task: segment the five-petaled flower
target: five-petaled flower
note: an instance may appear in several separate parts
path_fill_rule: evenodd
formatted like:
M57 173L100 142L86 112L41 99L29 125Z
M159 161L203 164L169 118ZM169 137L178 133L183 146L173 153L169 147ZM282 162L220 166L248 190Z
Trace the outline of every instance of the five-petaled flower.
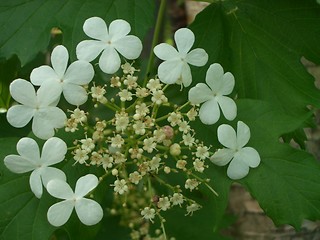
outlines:
M12 98L22 104L15 105L10 108L7 113L7 119L10 124L15 127L20 128L28 124L33 117L32 126L32 132L38 137L42 139L48 139L54 135L54 129L63 127L66 119L66 115L60 108L56 107L58 99L60 88L56 85L49 82L41 86L36 93L32 84L26 80L20 79L15 79L10 85L10 91Z
M88 97L86 91L82 85L88 84L92 79L94 75L94 70L91 64L86 61L80 60L74 62L67 68L69 57L69 55L67 50L64 46L60 45L55 47L51 55L51 61L52 67L44 65L34 69L31 73L30 77L31 81L34 85L39 86L45 82L50 81L60 87L60 91L57 96L58 98L62 92L65 98L69 103L77 106L82 104L86 102Z
M254 148L250 147L244 147L248 142L250 138L250 130L248 126L244 123L242 121L238 121L237 126L237 134L231 126L224 124L220 125L217 130L219 142L227 148L220 149L212 155L211 160L213 163L219 166L224 166L230 162L227 170L227 174L230 178L235 180L240 179L246 176L249 171L249 167L253 168L257 167L260 163L260 157L258 152Z
M57 179L52 180L48 183L47 188L49 194L57 198L64 200L53 205L48 209L47 216L48 220L52 225L57 227L61 226L66 223L70 216L74 208L81 222L86 225L93 225L97 223L102 219L103 215L103 210L99 204L95 201L91 199L85 198L86 195L94 189L95 189L98 184L98 179L95 175L91 174L87 174L77 180L74 193L69 184L64 181Z
M58 179L65 182L66 178L64 172L59 169L50 166L60 162L64 160L67 150L67 146L65 142L59 138L53 137L47 140L44 144L42 150L41 157L39 147L35 140L26 137L19 140L17 144L17 151L20 155L9 155L5 157L4 162L7 168L13 172L18 173L24 173L32 171L29 181L31 189L37 198L41 198L43 190L42 185L46 187L49 181L53 179Z
M237 112L237 108L235 102L231 98L224 96L230 94L234 88L235 82L234 76L229 72L225 73L221 65L217 63L211 65L207 71L206 76L206 81L207 85L203 83L199 83L194 87L189 90L189 101L193 104L197 104L204 103L200 108L199 115L200 120L205 124L214 124L220 119L220 113L219 106L226 119L233 120L236 116Z
M83 28L84 32L90 37L97 40L85 40L79 43L76 48L76 52L78 59L79 59L91 62L93 60L102 52L102 54L99 60L99 65L102 71L108 74L113 74L120 68L121 62L119 55L119 53L127 59L132 60L138 58L142 50L142 43L138 37L128 34L131 30L130 24L124 20L118 19L111 22L108 28L104 20L98 17L91 17L85 21Z
M190 68L188 64L196 66L203 66L207 63L208 59L208 55L204 49L197 48L190 51L190 50L194 43L195 37L192 31L186 28L181 28L175 32L174 37L177 48L177 50L172 46L166 43L162 43L154 47L154 51L155 55L162 60L165 61L159 65L158 70L158 76L160 80L164 83L168 84L172 84L176 83L181 84L186 87L190 85L192 81L192 77Z

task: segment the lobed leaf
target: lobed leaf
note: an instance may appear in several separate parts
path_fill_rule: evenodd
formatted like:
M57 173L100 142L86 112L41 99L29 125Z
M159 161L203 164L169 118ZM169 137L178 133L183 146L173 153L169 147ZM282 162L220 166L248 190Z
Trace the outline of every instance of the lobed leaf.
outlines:
M2 1L0 4L0 24L1 28L0 45L0 58L8 58L15 54L19 56L22 66L31 61L39 51L44 51L48 45L51 34L51 29L55 27L61 29L64 34L63 42L67 48L71 51L71 56L75 59L75 48L78 43L86 37L83 32L82 27L85 19L94 16L99 16L109 22L115 19L120 18L127 20L131 25L132 29L131 33L136 35L143 40L149 28L153 25L154 13L154 1L124 0L114 0L110 1L98 0L93 1L81 0L52 1L48 0L36 0L32 1L26 0L15 0L13 1Z

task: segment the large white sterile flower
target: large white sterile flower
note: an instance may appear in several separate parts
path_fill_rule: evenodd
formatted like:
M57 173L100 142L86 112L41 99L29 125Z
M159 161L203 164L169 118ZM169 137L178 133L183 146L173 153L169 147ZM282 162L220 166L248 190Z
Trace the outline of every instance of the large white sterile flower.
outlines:
M62 91L64 96L69 103L77 106L82 104L87 101L87 93L83 86L89 83L93 78L94 74L94 70L92 65L86 61L79 60L74 62L68 67L69 54L67 50L64 46L60 45L55 47L51 55L51 61L52 67L44 65L34 69L31 73L30 77L31 81L34 85L39 86L45 82L50 81L60 86L60 91L58 94L59 97Z
M67 222L74 208L81 222L87 225L93 225L97 223L102 219L103 215L103 211L100 205L95 201L84 197L98 185L98 179L95 175L91 174L87 174L77 180L77 181L74 193L69 185L65 182L58 179L56 180L52 180L48 183L47 188L48 192L53 196L60 199L64 199L65 200L51 206L48 211L47 214L48 221L54 226L61 226Z
M192 31L186 28L181 28L175 32L174 37L177 48L177 50L172 46L166 43L162 43L154 47L154 51L155 55L162 60L165 61L159 65L158 70L158 76L160 80L164 83L169 84L175 84L173 83L183 84L186 88L190 85L192 81L192 77L190 68L188 64L196 66L202 66L206 64L208 60L208 55L204 49L197 48L190 51L195 41L195 37Z
M246 176L249 171L249 167L253 168L257 167L260 163L260 157L258 152L254 148L250 147L244 147L248 142L250 138L250 130L248 126L244 123L242 121L238 121L237 126L237 134L231 126L224 124L218 127L217 133L219 142L227 148L220 149L212 155L211 160L213 163L219 166L224 166L230 162L227 170L227 174L230 178L235 180L240 179Z
M221 65L217 63L213 63L208 69L206 75L206 81L207 85L203 83L199 83L194 87L189 90L189 101L193 104L198 104L203 103L200 108L199 115L200 120L205 124L214 124L219 120L220 116L220 107L226 119L233 120L236 116L237 112L237 108L235 102L231 98L224 96L230 94L234 88L235 82L234 76L229 72L225 73Z
M60 162L64 160L67 150L67 146L65 142L59 138L53 137L47 140L44 144L42 150L40 157L40 152L39 147L35 140L26 137L19 140L17 144L17 151L19 155L9 155L5 157L4 162L6 167L13 172L18 173L24 173L32 171L29 180L30 186L32 191L38 199L42 196L43 189L42 184L46 187L49 181L53 179L59 179L65 182L66 178L64 172L59 169L50 166Z
M113 74L120 68L121 62L119 55L119 53L127 59L132 60L138 58L142 50L142 44L139 38L132 35L128 35L131 30L130 24L124 20L120 19L111 22L108 28L104 20L98 17L91 17L84 22L83 29L87 36L88 36L96 40L85 40L79 43L76 48L76 52L78 59L89 61L89 62L93 60L102 52L99 61L99 65L102 71L108 74Z
M63 127L66 116L64 112L56 106L57 102L57 97L60 91L60 87L55 84L51 84L51 82L44 84L35 92L34 86L28 81L21 79L15 79L10 85L10 91L12 98L21 104L10 107L7 113L7 121L13 126L19 128L24 127L33 117L32 126L32 132L38 137L42 139L48 139L54 135L54 129Z

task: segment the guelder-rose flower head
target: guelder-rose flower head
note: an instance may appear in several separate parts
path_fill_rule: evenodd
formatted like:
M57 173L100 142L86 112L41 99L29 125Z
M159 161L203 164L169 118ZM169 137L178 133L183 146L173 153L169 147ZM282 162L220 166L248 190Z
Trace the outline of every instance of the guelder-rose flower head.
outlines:
M193 104L198 104L203 103L200 108L199 115L200 120L205 124L214 124L219 120L220 116L220 107L223 114L227 120L233 120L236 116L237 112L237 108L235 102L231 98L224 96L231 93L233 89L235 84L235 80L233 75L229 72L225 73L221 65L217 63L211 65L207 71L206 77L206 81L207 85L203 83L199 83L194 87L190 89L189 94L189 101Z
M51 61L52 67L48 66L41 66L33 70L30 77L31 81L34 85L39 86L45 82L50 81L60 87L60 91L57 95L59 98L62 91L64 96L70 104L75 105L80 105L86 102L88 97L86 90L81 86L88 84L93 78L94 74L94 70L91 64L86 61L80 60L74 62L68 67L69 54L67 50L64 46L60 45L55 47L51 55Z
M58 179L65 182L66 178L64 172L59 169L51 167L50 166L60 162L64 160L67 150L67 146L64 141L58 138L54 137L51 138L46 141L43 146L41 156L40 153L39 147L35 140L26 137L19 140L17 144L17 151L20 155L9 155L4 158L4 163L7 168L13 172L18 173L24 173L32 171L29 181L31 189L37 198L41 198L43 190L42 185L46 187L49 181L53 179Z
M254 148L250 147L244 147L248 142L250 138L250 130L248 126L244 123L242 121L238 121L237 126L237 134L231 126L224 124L218 127L218 141L227 148L220 149L212 155L211 160L213 163L219 166L224 166L230 162L227 170L227 174L230 178L235 180L240 179L246 176L249 171L249 167L256 168L260 163L260 157L258 152Z
M79 43L76 48L76 53L79 60L92 61L102 52L99 61L99 65L102 71L108 74L113 74L120 68L121 62L119 54L130 60L138 58L142 50L142 44L139 38L132 35L128 35L131 30L130 24L124 20L120 19L111 22L108 28L104 20L98 17L91 17L84 22L83 29L87 36L88 36L96 40L85 40Z
M12 98L21 104L12 106L7 113L7 119L10 124L15 127L20 128L26 126L33 118L32 125L32 132L38 137L42 139L48 139L54 135L54 129L63 127L66 119L66 115L60 108L56 107L57 101L57 95L59 97L60 87L50 82L42 85L36 92L32 84L28 81L21 79L15 79L10 85L10 91Z
M57 179L52 180L48 183L47 187L47 191L53 196L60 199L64 199L64 200L53 205L48 209L47 216L48 220L52 225L57 227L61 226L67 222L74 208L81 222L86 225L93 225L97 223L102 219L103 215L103 211L100 205L96 201L84 197L98 185L98 179L95 175L91 174L87 174L77 180L75 189L74 193L69 184L64 181Z
M164 83L168 84L172 84L177 83L187 87L191 84L192 80L191 70L190 69L189 64L196 66L203 66L207 63L208 59L208 55L204 49L197 48L192 50L191 49L195 41L195 37L192 31L186 28L181 28L175 32L174 37L177 49L170 45L166 43L162 43L154 47L154 51L155 55L162 60L165 61L159 65L158 70L158 76L160 80Z

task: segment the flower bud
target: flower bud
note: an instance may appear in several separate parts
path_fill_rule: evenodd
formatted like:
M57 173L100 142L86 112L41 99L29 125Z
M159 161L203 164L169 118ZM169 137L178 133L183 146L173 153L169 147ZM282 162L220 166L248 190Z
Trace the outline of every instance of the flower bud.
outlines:
M175 143L171 145L170 148L170 154L173 156L177 156L181 154L181 148L179 144Z

